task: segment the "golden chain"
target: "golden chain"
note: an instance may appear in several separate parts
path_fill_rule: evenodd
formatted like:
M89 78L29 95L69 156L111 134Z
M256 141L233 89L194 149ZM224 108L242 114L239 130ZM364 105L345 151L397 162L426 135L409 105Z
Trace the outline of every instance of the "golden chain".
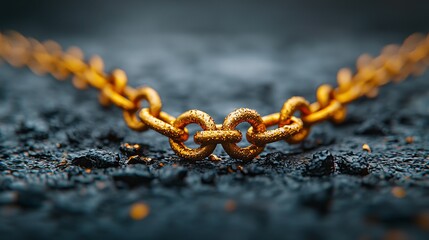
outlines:
M176 118L162 111L162 104L158 93L153 89L148 87L132 88L127 85L127 77L124 71L117 69L109 74L105 73L102 59L97 56L90 58L88 62L84 61L83 53L79 48L73 47L69 48L64 52L56 42L50 41L40 42L31 38L27 38L16 32L6 34L0 34L0 57L15 67L27 66L38 75L48 73L60 80L65 79L71 75L73 84L77 89L84 89L91 86L100 91L99 101L103 105L114 104L123 110L123 116L126 123L131 129L138 131L152 129L168 137L171 147L177 155L185 159L198 160L208 157L214 150L217 144L221 144L225 150L231 157L244 160L251 160L260 154L268 143L284 140L289 143L297 143L303 141L308 135L312 125L327 120L337 123L343 122L347 114L345 105L363 96L374 97L378 94L378 88L392 81L400 81L406 78L411 74L417 75L423 72L429 63L429 36L414 34L407 38L401 46L395 45L389 45L384 48L379 56L374 58L365 54L358 58L355 75L349 68L340 69L337 76L338 87L334 88L326 84L320 86L317 90L317 101L311 104L302 97L293 97L285 101L280 111L267 116L261 117L255 110L244 108L238 109L229 114L221 125L217 125L210 115L198 110L190 110ZM193 136L195 142L201 146L194 149L186 146L184 142L190 137L185 126L193 123L198 125L203 129ZM243 148L236 144L242 140L242 134L235 127L244 121L251 125L246 134L246 138L251 145ZM148 102L149 108L140 108L143 100ZM300 117L294 116L295 112L300 112ZM275 129L267 129L276 125Z

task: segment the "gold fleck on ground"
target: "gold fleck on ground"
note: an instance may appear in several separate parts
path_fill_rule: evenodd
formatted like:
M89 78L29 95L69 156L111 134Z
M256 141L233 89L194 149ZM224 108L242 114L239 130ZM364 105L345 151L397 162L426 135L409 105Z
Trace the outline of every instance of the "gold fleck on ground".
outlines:
M363 144L362 148L363 150L369 152L367 153L371 153L371 149L369 145L367 144Z
M410 144L414 142L414 137L410 136L409 136L405 138L406 143Z
M225 209L227 212L231 212L235 211L237 206L236 207L236 202L233 200L228 200L225 204Z
M214 154L211 154L209 157L210 161L220 161L223 159Z
M406 192L404 188L400 187L393 187L391 191L392 195L396 197L397 198L404 198L406 196Z
M149 215L150 211L150 209L148 205L140 202L141 203L136 203L131 206L129 213L129 215L132 219L137 221L145 218Z
M140 156L138 155L134 155L130 157L129 157L127 161L127 164L136 164L140 163L145 164L150 164L152 162L152 158Z
M133 144L125 143L124 146L129 149L134 149L138 150L140 147L141 146L137 144Z

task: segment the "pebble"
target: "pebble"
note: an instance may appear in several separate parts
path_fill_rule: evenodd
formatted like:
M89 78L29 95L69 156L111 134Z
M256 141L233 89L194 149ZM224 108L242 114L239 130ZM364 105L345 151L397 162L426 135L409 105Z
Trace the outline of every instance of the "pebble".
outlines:
M325 176L329 175L333 173L335 169L334 156L329 151L325 150L313 154L313 159L309 161L309 163L305 165L303 173L304 176L319 177Z
M368 156L364 155L349 155L345 156L336 156L336 160L338 167L339 171L344 174L361 176L365 176L369 174L369 169Z
M74 155L75 156L69 155L72 157L71 160L72 164L78 166L89 169L96 168L101 168L118 167L119 165L119 157L111 152L103 150L85 150L87 151L82 151L72 155Z
M264 159L268 162L274 163L274 164L279 161L283 161L287 159L287 155L281 152L272 152L274 153L269 153L266 155L266 159Z

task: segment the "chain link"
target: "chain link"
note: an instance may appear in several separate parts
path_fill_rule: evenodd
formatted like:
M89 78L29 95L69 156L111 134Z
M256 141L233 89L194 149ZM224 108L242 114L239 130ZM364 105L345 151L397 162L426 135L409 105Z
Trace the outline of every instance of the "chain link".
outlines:
M414 34L408 37L401 46L397 45L386 45L379 56L373 57L367 54L362 55L357 59L355 75L349 67L338 70L337 79L338 87L334 88L326 84L319 86L316 93L317 101L311 104L302 97L293 97L284 102L282 109L278 112L262 117L255 110L244 108L238 109L229 114L221 125L217 125L208 114L198 110L190 110L175 118L162 110L162 104L161 99L155 90L149 87L132 88L127 85L128 80L125 72L119 69L114 70L111 74L105 73L103 60L97 56L90 57L88 62L84 62L84 55L78 47L70 47L64 52L59 44L53 41L40 42L31 38L27 38L16 32L11 32L6 34L0 33L0 60L4 60L13 66L18 67L28 66L33 72L40 75L48 73L59 80L63 80L72 75L72 84L79 89L86 89L89 85L100 91L99 100L101 104L105 106L113 104L122 109L125 122L132 129L137 131L154 130L168 137L171 147L179 157L192 160L200 160L210 156L218 144L222 145L224 149L231 157L243 160L250 160L258 156L264 149L266 144L282 140L292 144L301 142L308 136L312 125L329 120L335 123L340 123L346 119L346 105L363 96L372 98L377 96L379 87L392 81L399 82L411 75L421 75L429 64L429 36ZM194 149L187 147L185 143L190 136L186 127L190 124L198 124L203 130L195 133L192 140L200 146ZM237 145L242 139L242 134L236 127L245 121L252 126L246 131L246 138L250 145L243 148ZM147 102L148 106L142 109L142 101ZM294 116L296 111L300 112L300 117ZM267 129L274 126L278 128Z

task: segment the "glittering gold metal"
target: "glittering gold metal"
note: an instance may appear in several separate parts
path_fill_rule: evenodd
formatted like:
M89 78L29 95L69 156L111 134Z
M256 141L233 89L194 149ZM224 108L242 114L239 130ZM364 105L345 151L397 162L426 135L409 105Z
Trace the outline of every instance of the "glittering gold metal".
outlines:
M166 122L161 119L155 117L150 114L150 110L148 108L144 108L139 112L139 116L143 123L147 125L150 128L170 138L180 141L185 141L187 140L189 136L185 130L174 127L171 123L172 122Z
M203 145L204 144L220 144L224 142L235 143L239 143L242 139L242 135L240 131L236 130L227 130L218 129L211 131L207 130L198 132L195 134L194 139L195 143Z
M252 126L247 130L247 137L248 141L258 146L264 146L269 143L285 140L290 137L300 132L303 127L303 123L302 120L296 117L292 116L290 119L290 124L270 130L266 130L265 132L255 133ZM271 115L266 116L263 118L263 122L266 127L274 126L279 124L280 114L276 113Z
M244 108L239 108L231 113L226 117L222 126L222 130L234 130L237 125L244 122L248 122L252 126L253 130L256 134L266 132L266 127L261 117L255 110ZM236 143L223 142L222 145L224 149L231 157L243 160L250 160L257 156L263 151L265 146L258 146L254 144L243 148L239 147Z
M310 103L302 97L295 97L297 96L291 98L284 102L283 106L280 112L278 127L282 127L291 123L291 118L296 111L300 111L302 117L311 114ZM293 144L301 142L309 135L311 126L303 123L302 127L297 133L290 135L284 139L287 143Z
M371 98L377 96L380 87L392 81L399 82L411 75L420 75L429 64L429 36L414 34L408 37L401 46L392 44L384 47L379 56L373 57L367 54L362 55L357 59L355 75L349 68L339 69L337 76L338 87L334 88L326 84L322 85L317 89L316 96L317 101L311 104L301 97L293 97L285 101L280 112L275 113L262 117L254 110L243 108L235 110L226 117L223 124L216 124L212 118L207 114L198 110L191 110L176 118L162 111L162 102L157 92L153 88L145 87L135 89L127 85L128 80L124 71L117 69L109 74L105 73L103 60L97 56L93 56L85 63L83 52L78 48L73 46L64 51L59 44L53 41L40 42L31 38L27 38L16 32L12 32L5 34L0 33L0 60L4 60L13 66L18 67L28 66L34 73L39 74L49 73L60 81L71 76L73 85L80 90L92 86L100 91L99 101L103 106L114 104L122 109L125 122L132 129L138 131L152 129L168 137L172 148L178 156L187 159L198 160L211 156L217 144L221 144L225 150L231 157L244 160L251 160L260 154L268 143L284 140L290 143L297 143L302 141L308 136L312 125L328 120L338 124L346 119L346 105L363 96ZM193 136L194 142L201 146L195 149L187 147L184 142L190 137L186 126L193 123L198 124L202 129ZM246 138L251 145L241 148L236 144L242 140L242 134L235 127L244 122L248 122L252 126L247 130ZM148 106L143 108L140 103L144 100L148 102ZM296 111L300 111L300 116L294 116ZM274 130L266 128L278 125Z
M162 107L162 103L160 98L158 94L154 89L147 87L144 87L136 89L129 88L125 88L125 94L129 97L132 102L134 106L139 106L131 110L123 110L123 116L125 121L130 128L136 131L143 131L148 129L148 126L145 124L138 118L137 113L139 110L141 100L145 100L148 101L149 107L149 113L155 117L159 117Z
M216 130L216 125L214 121L208 114L198 110L191 110L186 112L181 115L174 121L173 126L175 128L183 130L188 124L194 123L199 125L205 131L212 131ZM216 144L201 145L201 146L195 149L190 148L185 145L183 140L177 140L170 138L169 140L171 148L175 151L177 155L181 157L186 159L197 160L203 159L209 156L213 152L216 147Z

